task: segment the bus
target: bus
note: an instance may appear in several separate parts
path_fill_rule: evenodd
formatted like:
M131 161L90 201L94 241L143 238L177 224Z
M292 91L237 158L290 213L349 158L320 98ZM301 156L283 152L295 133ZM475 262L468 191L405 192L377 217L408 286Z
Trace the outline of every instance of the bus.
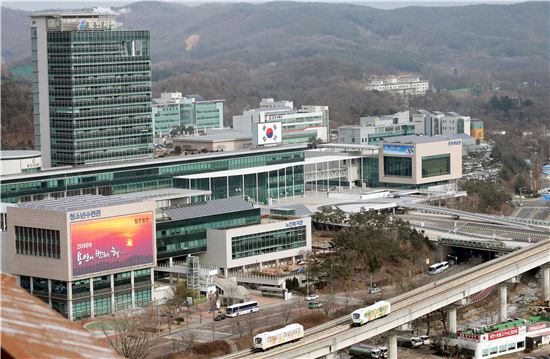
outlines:
M258 302L254 301L250 301L248 302L247 302L231 305L226 308L226 316L230 317L234 317L255 312L259 310Z
M428 270L428 274L433 275L439 274L449 268L449 263L446 261L442 261L444 262L436 263L430 266Z

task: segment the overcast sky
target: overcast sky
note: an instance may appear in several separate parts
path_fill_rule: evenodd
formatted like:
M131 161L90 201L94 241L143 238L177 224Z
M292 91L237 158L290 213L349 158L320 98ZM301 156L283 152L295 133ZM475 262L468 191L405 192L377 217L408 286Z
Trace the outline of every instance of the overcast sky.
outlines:
M119 7L138 1L113 1L109 0L79 1L62 0L54 1L24 1L12 0L10 1L0 0L2 6L18 9L33 11L51 9L73 9L86 8L98 6L107 7L112 6ZM357 0L314 0L318 2L345 3L361 4L386 9L415 5L432 6L448 6L487 3L516 3L522 1L510 0L495 0L465 1L443 0L436 1L432 0L400 1L402 0L367 0L363 1ZM191 5L200 3L213 2L244 2L259 3L268 1L244 0L207 0L203 1L191 0L170 0L170 2L178 2Z

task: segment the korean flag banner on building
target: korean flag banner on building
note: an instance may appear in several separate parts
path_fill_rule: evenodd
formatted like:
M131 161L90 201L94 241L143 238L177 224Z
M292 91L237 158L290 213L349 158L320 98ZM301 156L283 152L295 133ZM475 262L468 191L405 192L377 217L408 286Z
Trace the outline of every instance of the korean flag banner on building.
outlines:
M281 130L282 126L280 122L276 122L272 123L261 123L257 124L257 134L255 137L258 145L281 143L282 139L282 132Z

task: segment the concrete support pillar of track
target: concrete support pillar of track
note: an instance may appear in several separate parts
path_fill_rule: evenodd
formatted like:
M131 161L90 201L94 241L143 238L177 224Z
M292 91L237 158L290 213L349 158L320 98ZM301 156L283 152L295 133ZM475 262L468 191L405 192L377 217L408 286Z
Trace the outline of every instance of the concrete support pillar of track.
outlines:
M335 359L339 358L338 354L335 352L331 352L333 353L330 353L324 356L325 359Z
M388 335L388 359L397 359L397 333L394 331L390 331Z
M508 308L507 303L507 284L506 282L498 284L498 288L499 308L499 321L502 322L506 320L508 316L507 313Z
M547 264L542 266L542 270L543 292L543 301L550 301L550 264Z
M457 306L453 305L451 305L446 308L447 310L447 324L448 332L451 333L456 334L457 330Z

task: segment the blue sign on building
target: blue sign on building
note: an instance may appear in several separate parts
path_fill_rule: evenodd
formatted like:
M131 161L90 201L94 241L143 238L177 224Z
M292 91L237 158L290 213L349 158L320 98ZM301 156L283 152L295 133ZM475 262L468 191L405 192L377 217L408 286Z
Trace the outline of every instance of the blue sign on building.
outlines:
M383 147L383 153L386 154L390 154L408 156L413 156L414 154L414 146L408 145L396 145L384 144Z

